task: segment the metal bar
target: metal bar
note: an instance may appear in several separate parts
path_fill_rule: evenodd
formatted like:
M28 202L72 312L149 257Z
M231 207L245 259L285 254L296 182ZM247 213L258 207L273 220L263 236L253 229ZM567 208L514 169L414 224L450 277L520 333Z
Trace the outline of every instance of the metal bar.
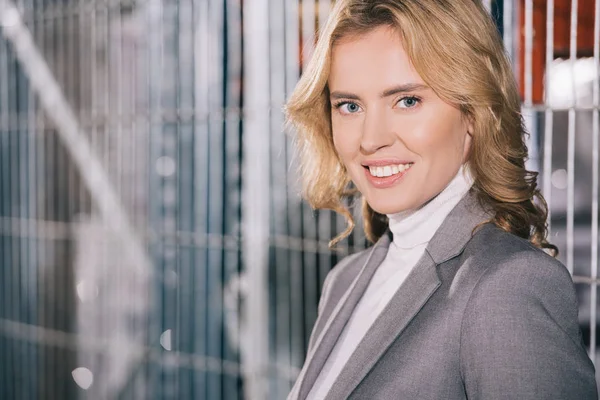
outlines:
M112 348L120 346L127 346L140 358L154 363L165 364L175 367L190 368L201 371L207 371L235 376L240 376L243 372L239 364L212 357L208 357L192 353L172 352L167 355L155 346L145 346L128 342L122 342L118 339L113 338L99 339L93 336L85 337L79 335L5 319L0 319L0 332L8 337L27 342L76 351L84 350L98 354L105 354Z
M296 180L288 176L286 190L286 210L284 232L285 239L279 241L280 247L286 249L286 266L283 273L280 295L284 302L279 312L286 315L281 321L288 324L282 334L281 343L285 344L289 368L296 368L301 367L303 360L303 355L297 353L298 335L295 333L301 330L301 314L298 309L302 302L302 296L297 284L302 276L301 254L305 246L294 248L292 243L301 237L300 209L298 191ZM302 9L298 1L289 1L285 3L286 17L286 44L285 48L286 72L285 92L287 98L293 90L299 77L302 62L299 46L304 37L302 30ZM285 157L292 167L288 173L294 171L298 165L294 161L295 146L292 139L294 132L286 131ZM290 388L294 381L289 381L284 388ZM278 238L273 237L274 245L277 246ZM286 291L282 291L286 288L290 289Z
M544 113L545 118L544 129L543 173L543 192L548 208L548 215L547 219L548 227L548 237L551 237L551 215L552 193L552 183L551 179L552 175L553 129L553 111L549 106ZM546 58L545 92L546 96L545 101L547 105L550 101L549 94L550 83L550 71L554 57L554 0L548 0L547 4L546 23Z
M209 81L211 73L209 66L210 54L209 50L211 34L209 30L209 5L207 1L194 2L197 7L195 15L194 50L194 112L204 112L209 109ZM194 157L196 161L195 170L195 196L197 206L195 212L195 223L196 229L203 233L208 233L208 196L206 192L209 184L208 176L209 166L209 143L208 120L195 120L194 125ZM196 259L201 267L194 271L194 285L195 289L194 306L196 310L196 318L194 322L194 329L196 333L193 345L195 352L206 353L206 344L205 327L208 321L208 315L205 305L207 294L206 284L208 267L207 263L208 257L206 249L199 249L196 253ZM206 374L195 371L193 379L194 396L200 398L206 398Z
M269 143L269 94L264 89L269 83L269 70L264 67L264 60L269 60L269 26L264 21L264 16L269 14L270 0L256 0L244 8L244 25L243 29L245 40L244 58L245 74L244 103L252 106L252 111L246 109L243 136L243 166L242 191L245 201L242 205L242 244L245 270L248 281L248 305L246 311L248 326L248 339L244 346L243 357L244 366L248 368L245 380L247 387L246 398L261 399L267 398L268 386L263 374L268 364L268 328L269 324L268 301L268 286L269 218L269 150L265 143Z
M298 291L297 299L292 302L291 307L301 307L301 314L302 318L295 321L299 325L291 331L295 336L293 343L292 352L298 355L304 354L304 337L309 337L311 328L316 318L316 309L309 305L317 303L318 295L316 286L318 278L317 270L318 256L314 253L302 252L298 260L302 267L302 274L300 275L298 270L294 271L295 275L291 284L295 284ZM302 31L304 48L303 55L303 72L313 55L319 19L319 6L316 0L302 0ZM300 217L301 237L317 239L317 218L313 209L305 202L300 202ZM292 315L295 311L290 309Z
M41 113L40 109L41 107L39 99L33 95L35 92L34 88L30 85L31 98L35 103L35 115L36 149L35 153L36 161L35 182L38 192L36 199L37 204L35 218L38 219L46 215L46 209L45 202L41 200L46 195L46 179L45 175L47 162L47 135L45 135L45 119L36 117ZM37 288L38 292L42 301L39 302L37 323L40 324L44 323L44 317L48 311L46 302L44 298L44 276L40 272ZM43 269L49 253L46 250L47 242L36 238L36 242L38 247L37 257L38 263L38 268ZM33 34L37 41L42 53L44 50L44 39L46 26L42 23L39 24L31 23L34 28ZM36 365L39 372L38 377L39 387L40 393L43 389L44 359L42 350L40 350L40 356ZM35 231L33 232L39 232L40 228L37 223L32 222L26 225Z
M0 126L8 126L9 119L9 52L8 43L3 40L0 43ZM12 318L9 312L9 308L12 302L12 285L9 277L12 273L11 265L9 257L8 244L9 237L0 237L0 260L3 267L1 273L3 278L1 284L1 301L4 307L1 311L6 318ZM10 398L14 398L12 373L14 375L14 369L10 361L11 357L12 347L6 343L1 348L6 351L2 353L2 376L0 380L2 383L3 394ZM9 191L4 187L7 181L8 165L8 157L0 157L0 214L7 215ZM10 128L0 129L0 154L6 155L6 140L10 133Z
M567 255L566 266L570 273L573 274L574 268L574 198L575 176L575 140L576 118L576 96L575 89L576 85L574 73L575 73L575 66L577 51L577 16L578 0L572 0L571 6L570 35L570 61L572 93L573 104L568 113L568 148L567 169L568 173L567 196Z
M8 98L7 109L14 111L7 117L13 121L14 127L6 132L4 149L5 153L4 156L6 163L4 182L6 191L4 194L4 201L8 203L6 209L7 215L14 216L18 210L16 207L19 203L18 176L19 160L15 153L18 153L18 140L20 124L19 104L18 103L19 82L16 69L13 63L13 84L8 83ZM8 255L9 263L5 265L10 269L9 281L12 287L9 290L11 294L11 300L8 306L8 311L11 318L18 321L20 320L20 300L19 291L16 286L20 284L20 268L19 251L18 247L20 240L13 237L9 237ZM15 385L14 389L16 398L23 396L22 389L19 385ZM13 357L17 354L21 353L21 348L17 343L12 346ZM17 368L15 372L19 371L22 367L17 364ZM10 75L11 64L8 65Z
M164 144L165 121L157 114L163 107L165 83L170 78L166 76L164 61L164 55L167 50L165 43L167 32L174 27L166 26L165 15L165 9L169 7L168 3L161 1L154 1L148 5L150 17L147 27L152 27L152 32L150 36L149 53L151 66L149 72L149 101L148 105L151 118L150 124L149 163L149 179L150 185L149 192L159 194L151 200L151 210L152 226L164 230L164 216L162 200L160 195L164 189L157 168ZM156 313L150 333L154 338L159 337L169 328L165 326L163 315L171 310L166 310L164 285L160 285L160 293L155 304ZM172 367L163 365L151 368L150 381L154 384L152 390L157 392L162 399L166 397L165 377L167 372ZM160 241L154 250L157 273L164 276L164 265L165 243Z
M25 118L30 113L30 102L26 95L31 93L30 86L21 78L17 80L19 84L17 89L20 93L17 108L19 128L16 133L18 142L18 151L14 152L16 159L14 165L18 170L14 175L16 179L15 185L19 194L18 203L18 217L28 216L31 200L29 182L29 173L30 159L28 159L31 136L28 130L29 118ZM13 238L19 245L18 265L20 278L18 283L22 288L19 297L19 320L28 323L32 323L31 310L36 293L35 288L31 288L31 283L35 282L34 277L36 271L31 263L32 251L31 241L27 239L20 239ZM32 362L30 355L34 349L30 343L20 343L22 358L18 368L30 368ZM33 390L35 381L31 380L37 371L33 371L32 375L24 380L22 396L26 398L34 397Z
M93 53L88 47L91 41L89 36L92 30L89 25L90 17L84 11L85 0L77 0L78 16L78 30L77 34L79 42L79 46L77 50L79 54L80 69L79 102L81 103L78 118L82 125L85 123L83 121L91 119L91 103L89 91L93 81L91 62L92 56L88 53ZM77 200L82 210L91 210L91 204L87 203L85 185L79 184L78 198ZM84 130L88 131L88 136L91 144L91 132L88 126L84 126ZM82 56L87 53L88 57Z
M318 228L316 239L322 241L329 241L333 236L334 230L332 224L335 217L332 218L332 212L328 210L320 210L317 215L318 220L317 227ZM320 288L325 279L326 276L333 266L331 256L331 252L321 252L314 267L319 269L316 281L314 283L319 288ZM318 18L319 30L323 30L327 20L331 6L330 0L318 0L319 11ZM315 290L318 297L322 294L319 290ZM309 270L312 266L308 266Z
M271 238L278 234L285 234L288 206L286 195L288 164L285 151L286 137L281 132L283 125L283 117L282 110L286 97L286 70L285 66L286 26L286 2L274 1L271 5L271 11L268 22L271 27L271 35L269 67L271 71L270 78L270 95L271 103L277 104L272 108L270 125L271 175L270 190L271 194L272 226ZM273 315L275 319L275 331L271 343L272 352L274 356L271 362L290 366L289 341L290 312L287 262L289 250L283 248L274 248L275 263L270 269L275 278L276 283L272 289L272 294L275 298ZM269 386L269 398L285 398L291 389L288 380L272 379ZM272 239L268 245L272 246Z
M302 7L301 11L302 31L302 43L303 47L302 52L302 68L305 69L312 55L314 47L316 27L315 24L316 19L315 16L316 5L315 0L302 0L300 3Z
M596 278L595 279L587 276L573 275L573 282L576 284L586 284L593 285L597 286L600 285L600 279Z
M178 267L176 272L165 276L165 282L172 290L176 289L177 301L177 318L174 332L176 348L170 350L193 352L194 321L186 316L196 314L193 294L195 290L193 276L196 262L195 257L195 249L177 244ZM195 204L194 187L194 153L193 149L194 139L193 121L180 121L180 139L178 145L177 169L179 177L179 186L177 190L180 198L178 202L179 212L177 216L178 229L190 232L195 232L194 219ZM193 109L194 95L193 85L194 79L193 53L188 50L194 48L193 38L194 26L194 9L192 0L181 0L179 8L180 34L178 43L179 63L178 67L179 85L179 109ZM180 398L192 398L196 396L193 392L193 371L181 370L178 385ZM229 376L223 374L222 379L227 380ZM222 248L226 251L225 246L220 243Z
M176 213L178 200L177 185L179 173L176 169L177 163L177 141L180 125L178 121L168 123L161 121L156 133L158 157L151 160L158 178L159 195L157 199L158 213L157 224L168 234L173 234L177 229ZM181 33L179 23L179 2L165 2L162 7L162 36L160 40L161 49L160 58L160 72L163 79L162 85L156 88L159 96L155 105L156 109L161 109L166 105L174 109L179 109L180 77L177 70L177 65L179 60L178 45L178 38ZM173 352L172 343L175 335L179 335L175 321L177 312L175 291L163 284L162 294L161 337L166 338L163 347ZM176 274L176 264L177 244L172 245L163 241L159 245L161 276ZM163 365L160 385L162 396L166 398L180 398L177 386L177 368ZM209 354L215 352L219 356L220 345L218 341L209 345ZM209 394L208 398L220 399L220 395L211 391L214 386L211 379L208 386ZM215 324L207 324L207 332L213 330ZM213 267L210 258L209 268ZM212 346L219 349L211 351ZM209 301L209 313L212 305ZM209 187L209 193L214 189ZM214 213L219 214L219 208ZM209 287L214 284L209 281ZM214 299L219 299L217 294Z
M593 121L592 134L593 140L592 149L592 216L591 239L591 280L597 280L598 276L598 251L599 229L599 204L598 200L599 190L600 168L600 159L598 146L600 145L600 117L597 107L593 112ZM594 68L595 70L593 82L593 103L594 107L600 106L600 0L596 0L595 4L594 31ZM590 289L590 356L594 364L596 364L597 311L597 285L593 284Z
M82 348L92 353L99 354L104 354L112 348L123 344L119 340L107 339L99 339L92 337L85 337L61 331L0 318L0 332L5 336L34 344L76 351ZM144 346L134 344L132 350L147 362L162 364L168 364L175 367L220 373L233 377L241 377L243 372L240 364L217 358L203 356L195 353L173 352L166 354L155 347ZM279 375L285 379L294 379L300 372L298 368L290 368L285 365L275 364L265 374ZM128 342L126 346L132 346Z
M331 0L317 0L318 2L318 19L319 31L322 31L327 21L329 14L331 6Z
M316 303L318 295L316 286L318 277L317 271L318 259L314 253L302 252L294 262L294 269L291 276L291 288L299 291L292 295L291 307L297 307L302 311L290 310L292 314L297 313L302 317L293 320L292 331L292 365L298 365L297 357L303 356L305 346L303 338L310 336L310 330L316 318L316 310L309 305ZM317 32L317 22L320 22L317 14L320 10L317 0L302 0L302 42L304 47L302 53L302 64L304 72L313 54ZM315 212L306 202L300 202L299 218L300 236L317 239L317 232ZM303 266L298 269L298 265Z
M241 195L241 161L239 155L241 150L240 133L240 127L242 123L241 113L229 111L226 115L226 163L227 167L226 174L228 180L225 185L235 188L229 192L230 199L226 203L228 207L226 214L226 232L238 239L240 234L238 228L240 209L243 199ZM235 83L243 80L242 42L243 38L242 31L242 4L237 2L227 2L227 47L228 51L227 58L227 96L225 105L228 110L234 110L241 106L242 98L241 87ZM239 295L233 308L237 317L229 324L229 328L236 333L235 338L230 338L229 343L225 348L229 351L224 354L225 359L231 359L240 360L241 327ZM237 250L225 252L224 267L224 279L228 282L240 274L242 257ZM243 392L236 381L227 378L224 383L224 391L223 395L225 399L242 397Z
M533 68L532 64L533 60L533 0L525 0L525 24L524 83L524 103L522 106L522 114L527 131L529 135L527 138L527 146L529 150L529 158L526 163L526 167L530 170L538 170L538 153L537 136L538 138L536 115L533 107L533 95L532 91L533 79Z
M28 142L28 150L26 155L28 163L28 175L27 180L29 200L27 216L31 219L21 224L31 231L37 231L36 221L38 210L38 199L40 187L37 180L38 174L38 164L40 160L37 156L39 151L38 141L40 140L36 115L37 111L35 93L29 84L28 91L28 118L27 122ZM29 301L34 304L31 317L28 322L32 324L39 323L39 312L42 304L38 278L41 265L41 258L39 257L40 245L39 240L28 238L30 259L28 267L30 271L27 284L29 288L28 293ZM40 351L34 347L32 353L31 359L27 361L31 367L32 381L33 382L40 382L40 368L38 363L40 358ZM32 397L38 397L39 388L37 383L33 388ZM32 20L31 24L32 36L35 37L37 25ZM32 0L28 7L33 10L34 5Z
M532 71L533 43L533 0L525 0L525 40L524 75L524 93L524 107L531 107L532 103L532 86L533 82Z
M207 193L208 197L208 232L223 232L223 207L225 188L224 180L225 164L223 150L224 146L223 131L223 117L218 118L214 117L209 120L208 130L209 138L209 188ZM221 325L223 307L222 300L223 296L222 292L223 256L222 251L210 249L208 253L207 295L206 302L216 309L208 314L209 320L206 331L208 343L207 354L214 356L222 356L221 348L222 344ZM214 110L223 107L223 92L226 78L223 74L223 65L225 61L223 50L224 20L222 0L210 0L209 5L209 33L212 37L211 42L209 67L212 72L212 80L209 87L209 110ZM207 389L207 398L221 399L222 394L222 386L220 376L213 374L208 374ZM248 315L253 315L254 310L250 310ZM253 324L259 322L251 319ZM265 141L260 140L263 146ZM254 104L251 100L248 104ZM266 337L262 339L267 341Z

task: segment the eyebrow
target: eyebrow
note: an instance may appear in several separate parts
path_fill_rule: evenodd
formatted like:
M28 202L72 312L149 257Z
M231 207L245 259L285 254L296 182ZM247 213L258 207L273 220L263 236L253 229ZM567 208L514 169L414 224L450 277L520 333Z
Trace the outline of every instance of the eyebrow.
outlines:
M430 88L424 84L414 83L409 83L400 85L387 89L380 94L381 98L389 97L397 94L411 92L422 91ZM355 94L337 91L335 91L330 94L330 99L343 99L360 100L360 97Z

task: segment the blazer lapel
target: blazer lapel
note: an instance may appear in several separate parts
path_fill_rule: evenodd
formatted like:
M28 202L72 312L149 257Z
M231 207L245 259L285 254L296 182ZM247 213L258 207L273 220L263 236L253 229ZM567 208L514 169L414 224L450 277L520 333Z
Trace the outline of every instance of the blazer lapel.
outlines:
M486 221L490 216L480 208L474 194L468 193L446 218L430 242L424 254L383 311L378 317L351 356L327 395L325 400L337 400L347 399L389 347L417 314L442 283L437 272L438 265L460 254L472 235L473 230L481 223ZM357 304L352 303L352 309ZM331 333L340 334L336 331Z
M440 285L441 281L438 276L435 263L428 253L425 253L421 260L417 263L403 284L373 324L346 364L326 397L327 400L340 399L347 399L356 387L392 343L402 332Z
M327 322L316 342L313 351L307 355L307 360L295 386L298 387L298 399L304 399L309 393L343 329L348 321L353 311L366 289L374 273L385 257L390 241L389 235L385 234L374 246L368 258L360 272L344 295L340 300ZM289 398L297 398L291 393Z

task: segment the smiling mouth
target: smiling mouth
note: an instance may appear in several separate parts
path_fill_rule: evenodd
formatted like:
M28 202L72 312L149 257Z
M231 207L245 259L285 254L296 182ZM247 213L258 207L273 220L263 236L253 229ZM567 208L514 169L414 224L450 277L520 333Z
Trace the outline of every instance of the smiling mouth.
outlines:
M365 167L369 172L371 176L376 177L388 177L396 175L404 172L410 168L414 163L408 163L406 164L401 164L381 166L373 166Z

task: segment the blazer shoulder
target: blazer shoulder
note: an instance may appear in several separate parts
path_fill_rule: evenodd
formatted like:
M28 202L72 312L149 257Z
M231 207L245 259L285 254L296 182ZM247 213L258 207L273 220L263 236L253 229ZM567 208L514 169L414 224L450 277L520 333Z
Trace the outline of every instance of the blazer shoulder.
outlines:
M563 264L523 239L494 227L484 227L475 235L465 249L462 267L474 272L475 283L469 294L461 323L460 357L461 363L461 372L469 398L502 399L512 398L525 399L554 398L577 399L597 399L594 368L584 347L578 323L578 311L576 294L571 276Z
M563 283L567 281L572 285L572 279L566 267L558 260L532 244L527 240L505 231L491 224L487 224L476 233L465 248L466 255L479 270L480 274L485 275L484 279L489 279L495 276L499 278L507 278L512 277L521 279L535 276Z
M576 294L572 278L566 267L558 260L533 245L528 241L494 226L479 230L465 249L470 266L476 270L476 282L471 293L469 303L471 307L483 308L506 306L510 303L515 307L530 307L532 303L536 303L556 318L556 322L577 342L581 338L577 322L578 307Z
M345 257L338 262L328 273L325 279L324 287L338 286L339 283L348 287L355 278L368 258L373 248L372 246L363 250Z

